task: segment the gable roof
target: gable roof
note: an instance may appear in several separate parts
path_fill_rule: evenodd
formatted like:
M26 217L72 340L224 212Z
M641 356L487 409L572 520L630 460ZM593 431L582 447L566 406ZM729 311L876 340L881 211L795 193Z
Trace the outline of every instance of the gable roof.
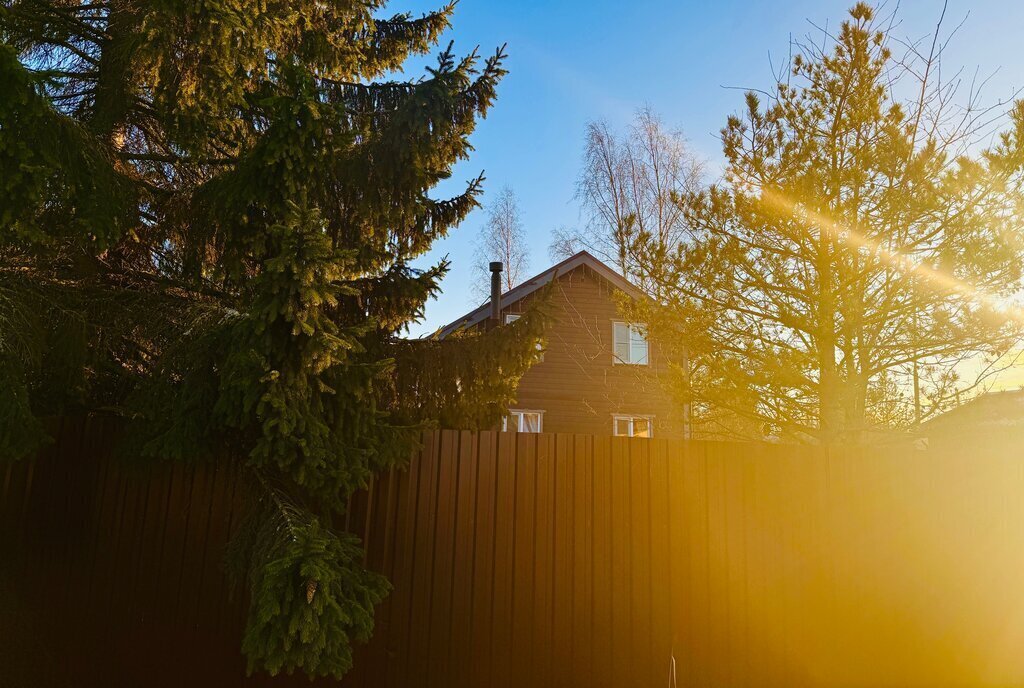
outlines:
M557 277L568 273L582 266L587 266L614 286L633 298L646 298L646 294L620 274L586 251L581 251L501 294L499 306L503 309L533 293ZM459 329L471 327L487 319L490 315L490 298L479 307L436 331L427 337L443 338Z

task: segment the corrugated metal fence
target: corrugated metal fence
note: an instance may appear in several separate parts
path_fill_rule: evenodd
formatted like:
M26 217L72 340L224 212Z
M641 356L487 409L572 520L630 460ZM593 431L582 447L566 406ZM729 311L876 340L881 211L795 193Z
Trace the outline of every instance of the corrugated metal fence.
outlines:
M832 452L782 446L443 431L426 435L424 451L406 469L386 475L353 502L348 527L365 536L368 565L387 574L396 588L379 610L375 639L361 650L346 686L573 686L1024 685L1024 459L1019 450L995 446L958 447L956 451ZM170 686L311 685L306 679L246 678L238 647L244 608L222 572L222 550L243 506L237 476L223 468L200 466L133 467L111 459L112 427L96 421L64 421L56 443L37 458L0 469L0 686Z

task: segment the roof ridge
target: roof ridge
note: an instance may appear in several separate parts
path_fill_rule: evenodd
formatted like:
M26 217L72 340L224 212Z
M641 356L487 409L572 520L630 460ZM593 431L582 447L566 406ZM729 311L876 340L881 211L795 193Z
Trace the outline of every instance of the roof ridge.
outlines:
M501 308L507 306L524 298L549 282L563 272L568 272L584 265L593 269L602 277L635 298L649 297L640 288L628 281L625 277L585 250L581 250L569 257L525 280L500 295ZM486 319L490 310L490 297L484 303L457 319L439 328L423 338L442 338L461 328L470 327Z

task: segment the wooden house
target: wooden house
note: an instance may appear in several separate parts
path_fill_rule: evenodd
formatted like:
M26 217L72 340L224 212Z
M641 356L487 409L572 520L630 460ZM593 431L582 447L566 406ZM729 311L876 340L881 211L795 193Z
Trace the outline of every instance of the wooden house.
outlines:
M587 252L581 252L527 280L439 330L435 336L445 337L458 330L501 325L521 316L543 286L555 281L550 308L554 320L547 332L542 359L521 380L517 397L502 425L505 430L523 432L555 432L642 437L682 437L685 429L682 408L669 397L663 386L669 363L654 343L647 340L644 323L629 323L620 314L616 292L635 299L649 298L625 278ZM501 270L501 263L492 263L492 272ZM492 294L500 290L492 285ZM497 301L497 313L491 306Z

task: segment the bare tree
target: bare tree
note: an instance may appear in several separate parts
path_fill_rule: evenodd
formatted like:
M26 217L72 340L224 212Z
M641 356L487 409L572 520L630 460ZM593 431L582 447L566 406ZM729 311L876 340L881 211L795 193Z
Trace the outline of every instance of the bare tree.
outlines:
M635 259L633 247L638 240L672 249L685 237L685 218L676 200L682 195L694 192L701 186L704 170L703 162L691 151L681 133L667 129L661 119L649 108L640 109L624 135L617 135L604 120L587 125L583 168L577 186L577 197L586 216L582 231L557 230L550 248L553 258L563 257L582 248L614 266L623 274L645 288L650 282L643 265Z
M481 299L486 299L489 295L489 263L493 261L503 262L502 283L502 292L507 291L517 285L526 278L529 267L529 249L520 215L517 196L511 187L505 186L487 207L488 217L477 238L474 259L474 270L478 278L474 282L473 293Z

